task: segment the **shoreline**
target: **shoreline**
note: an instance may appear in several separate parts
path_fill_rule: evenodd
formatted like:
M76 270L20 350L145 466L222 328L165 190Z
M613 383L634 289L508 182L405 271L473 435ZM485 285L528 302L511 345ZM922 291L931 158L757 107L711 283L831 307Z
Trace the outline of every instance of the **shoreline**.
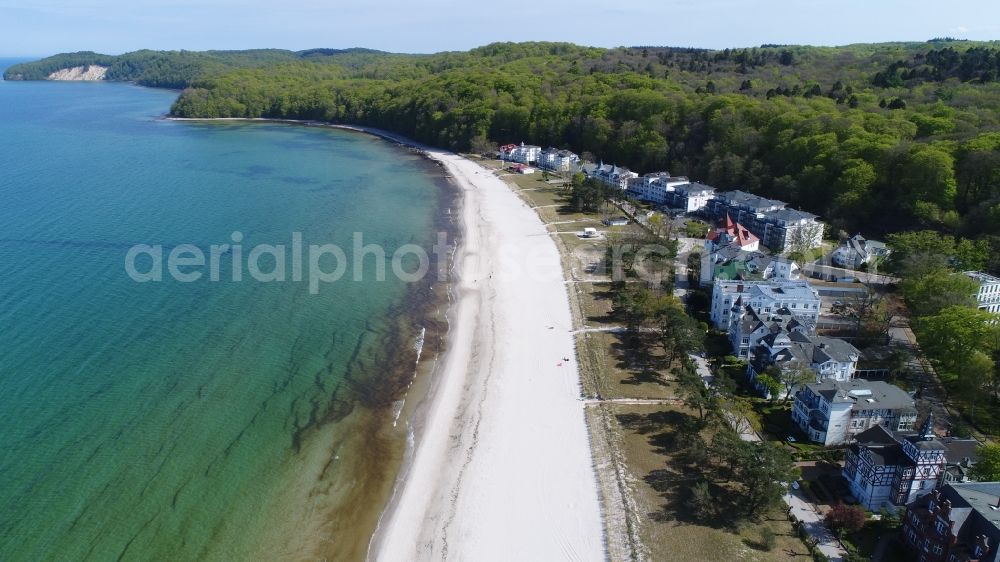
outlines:
M368 134L419 151L442 167L462 195L460 207L460 242L453 257L445 351L437 357L425 396L418 397L408 424L408 446L388 503L384 506L369 544L367 560L492 559L549 559L602 560L607 559L603 518L588 429L580 396L581 384L571 330L573 322L558 250L541 219L500 178L471 160L374 128L299 120L251 118L194 119L166 117L184 121L255 121L326 127ZM504 250L541 255L554 271L517 273L506 266Z

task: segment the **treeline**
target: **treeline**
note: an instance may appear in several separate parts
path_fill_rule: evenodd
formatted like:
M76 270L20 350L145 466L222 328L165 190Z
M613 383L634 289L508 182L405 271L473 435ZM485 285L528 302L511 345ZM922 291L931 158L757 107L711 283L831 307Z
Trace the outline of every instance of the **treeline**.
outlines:
M948 47L941 49L934 49L924 53L916 53L910 60L899 60L892 63L883 71L876 73L873 79L873 84L878 87L889 88L924 82L940 82L950 79L956 79L962 82L971 82L988 83L997 81L1000 71L1000 49L987 47L973 47L963 50Z
M61 54L36 61L11 66L4 73L4 80L45 80L52 73L62 69L80 66L100 65L108 67L105 80L134 82L143 86L182 89L197 80L244 68L256 68L303 60L318 62L334 62L347 68L356 68L389 56L389 54L367 49L313 49L297 52L275 49L256 49L233 51L162 51L142 50L115 56L89 52ZM401 57L408 55L391 55Z
M6 69L3 76L5 80L45 80L52 73L62 69L91 65L110 66L117 57L105 55L89 51L80 51L82 52L60 54L37 61L12 65Z
M785 201L823 216L839 230L896 230L927 227L974 236L1000 235L1000 147L999 92L961 83L947 95L872 88L865 74L855 84L841 79L821 87L815 83L785 87L789 74L811 74L803 68L824 53L775 48L774 68L788 70L769 84L758 78L743 78L737 65L731 75L713 73L711 82L661 78L657 67L651 73L635 70L644 50L609 50L597 58L593 49L528 45L495 45L468 53L453 53L384 62L338 74L327 65L296 64L243 70L200 81L181 96L171 111L179 116L278 117L355 123L387 128L431 144L462 150L490 141L562 146L640 171L671 170L722 188L741 188ZM648 64L659 65L658 55L646 48ZM756 57L739 53L723 59L732 62ZM782 64L781 52L793 53L790 66ZM966 102L978 99L975 109Z
M834 229L879 236L887 232L927 228L971 238L988 239L1000 255L1000 86L994 83L928 82L901 88L872 85L872 69L931 53L982 50L984 44L935 42L826 48L776 46L718 51L645 47L600 49L561 43L497 43L468 51L416 56L365 52L275 52L276 65L253 56L225 63L238 68L220 71L184 66L182 56L154 72L165 84L190 83L171 110L174 115L190 117L263 117L308 119L379 126L430 144L463 151L509 141L558 146L642 172L665 170L723 188L739 188L784 201L822 216ZM130 68L123 76L140 76L142 68Z

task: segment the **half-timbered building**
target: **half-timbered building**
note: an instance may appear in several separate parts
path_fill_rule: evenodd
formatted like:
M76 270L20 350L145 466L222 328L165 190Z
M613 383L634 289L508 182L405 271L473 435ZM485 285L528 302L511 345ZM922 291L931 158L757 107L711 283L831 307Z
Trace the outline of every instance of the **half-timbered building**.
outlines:
M883 507L903 506L937 486L947 462L946 447L933 433L933 416L929 415L917 434L894 434L881 425L875 426L855 436L855 441L847 450L843 475L856 499L869 510L876 511Z

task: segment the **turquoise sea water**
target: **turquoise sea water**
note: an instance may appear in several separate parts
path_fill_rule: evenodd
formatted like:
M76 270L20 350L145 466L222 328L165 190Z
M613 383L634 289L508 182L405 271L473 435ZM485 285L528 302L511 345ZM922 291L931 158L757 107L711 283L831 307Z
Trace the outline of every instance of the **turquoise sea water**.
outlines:
M240 541L262 534L270 523L261 498L293 469L309 424L327 416L331 397L346 376L363 382L386 374L358 372L360 366L378 362L386 315L397 313L408 288L400 281L340 281L311 296L305 282L262 283L246 279L236 283L224 268L220 281L136 283L124 273L125 252L134 244L195 245L201 248L230 242L234 230L243 233L245 249L257 243L289 244L293 232L301 232L306 244L336 243L348 248L354 231L392 250L404 243L430 243L442 189L427 164L417 156L377 139L347 132L273 124L199 124L161 121L176 93L121 84L91 83L0 82L0 560L231 559L243 557Z

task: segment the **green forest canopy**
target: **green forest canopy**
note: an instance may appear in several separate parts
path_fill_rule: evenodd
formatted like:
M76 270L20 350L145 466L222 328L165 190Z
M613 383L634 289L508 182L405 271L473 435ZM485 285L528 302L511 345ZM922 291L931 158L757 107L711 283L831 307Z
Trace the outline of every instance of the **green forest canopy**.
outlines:
M561 43L497 43L467 51L409 56L364 50L158 52L141 51L116 57L79 52L12 67L4 77L34 79L67 65L110 64L108 78L185 89L170 111L176 116L299 118L382 127L428 143L459 150L491 143L521 142L564 147L643 172L667 170L722 188L742 188L819 214L837 230L863 230L868 234L928 228L985 241L1000 249L1000 45L942 39L923 43L864 44L841 47L768 46L717 51L658 47L600 49Z

